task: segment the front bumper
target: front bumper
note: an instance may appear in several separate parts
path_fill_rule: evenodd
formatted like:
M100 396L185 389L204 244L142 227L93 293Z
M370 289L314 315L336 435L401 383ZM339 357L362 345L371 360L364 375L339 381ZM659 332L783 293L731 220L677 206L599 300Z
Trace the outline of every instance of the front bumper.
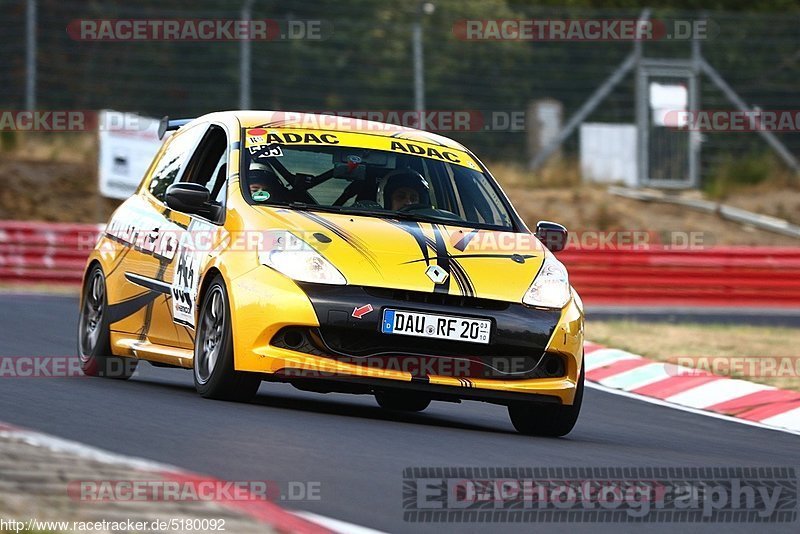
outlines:
M252 319L242 319L242 306L235 304L236 369L263 373L274 379L298 382L317 382L319 390L365 392L377 389L400 388L427 393L434 397L474 398L491 402L509 403L520 397L571 404L582 359L583 313L574 299L562 310L540 310L518 304L433 293L420 293L379 288L286 283L285 280L264 290L269 299L257 298L261 327L255 336ZM487 319L492 320L492 336L488 345L384 334L379 329L385 308ZM247 292L233 298L252 303L257 297L252 284L247 283ZM353 315L354 309L370 304L373 310L358 318ZM266 317L275 317L275 321L265 325ZM303 336L298 344L297 333ZM283 305L277 306L275 296Z
M319 323L318 328L296 327L283 328L270 340L273 346L340 361L382 369L401 369L423 379L431 375L453 376L465 379L480 378L502 379L555 378L565 376L567 364L561 355L547 352L546 347L560 319L561 310L537 310L518 304L437 293L430 293L352 286L325 286L303 283L302 287L313 306ZM403 335L387 335L381 331L383 312L388 309L413 311L439 315L489 319L492 325L489 344L485 344ZM364 316L355 311L366 307L368 311Z

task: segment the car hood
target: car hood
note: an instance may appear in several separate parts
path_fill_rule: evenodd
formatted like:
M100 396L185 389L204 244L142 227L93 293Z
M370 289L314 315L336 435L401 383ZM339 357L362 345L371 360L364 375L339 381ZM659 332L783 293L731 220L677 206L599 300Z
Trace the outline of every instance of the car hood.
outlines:
M532 234L473 229L457 225L275 208L260 208L266 229L288 229L312 246L338 268L349 284L427 292L438 292L519 303L539 270L547 252L542 245ZM435 283L437 273L441 282Z

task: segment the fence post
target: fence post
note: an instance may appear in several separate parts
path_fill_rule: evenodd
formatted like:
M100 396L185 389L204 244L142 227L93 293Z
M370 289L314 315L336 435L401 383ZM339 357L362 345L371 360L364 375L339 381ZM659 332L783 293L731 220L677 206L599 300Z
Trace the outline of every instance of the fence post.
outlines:
M34 111L36 107L36 88L37 66L36 62L37 48L36 30L37 6L36 0L27 0L26 23L26 74L25 107L27 111Z
M248 27L248 32L246 36L240 40L240 85L239 108L243 110L250 109L251 105L251 43L249 31L252 29ZM254 0L244 0L241 12L241 20L251 21L252 16L251 12Z
M644 45L641 32L649 22L651 10L647 8L642 11L637 23L637 38L634 42L635 72L634 88L635 100L635 118L637 133L636 187L642 187L648 179L649 169L648 152L649 154L648 107L648 89L642 66L642 61L644 54Z
M424 61L422 25L422 19L424 15L429 15L434 12L435 8L433 3L421 0L417 7L414 21L412 25L412 48L413 62L414 84L414 108L417 114L418 128L423 124L423 116L426 107L425 98Z

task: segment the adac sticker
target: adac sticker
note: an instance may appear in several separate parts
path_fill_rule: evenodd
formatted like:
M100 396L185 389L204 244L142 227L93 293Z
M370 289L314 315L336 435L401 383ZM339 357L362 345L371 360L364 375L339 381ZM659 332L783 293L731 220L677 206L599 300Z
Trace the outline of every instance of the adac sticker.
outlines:
M262 128L249 129L245 133L245 146L249 148L274 144L289 145L295 144L300 145L336 145L340 143L338 135L334 133L317 131L292 131L266 130Z
M478 170L478 166L469 154L456 146L447 146L425 142L356 132L315 130L264 128L250 128L245 131L245 145L252 155L263 151L264 147L276 145L284 148L297 145L338 146L365 149L374 149L419 156ZM257 157L264 157L260 153Z
M456 152L448 150L444 147L438 147L425 146L411 142L391 141L391 151L397 151L417 155L424 156L442 161L446 161L452 163L463 163Z

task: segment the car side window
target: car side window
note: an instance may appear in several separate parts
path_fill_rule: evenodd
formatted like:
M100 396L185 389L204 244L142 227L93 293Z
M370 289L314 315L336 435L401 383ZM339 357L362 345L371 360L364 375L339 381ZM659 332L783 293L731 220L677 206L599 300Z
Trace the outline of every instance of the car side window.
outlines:
M480 174L457 166L454 170L454 178L458 186L457 191L468 221L504 226L509 226L509 219L496 208L502 204L499 198L487 181L479 179Z
M187 130L176 133L168 140L168 144L153 172L148 188L151 194L163 203L166 190L177 179L181 169L205 128L195 126Z
M226 195L228 146L228 140L224 129L216 125L211 125L206 131L201 142L188 162L181 181L202 185L209 191L212 208L210 219L215 222L221 222L224 218L223 214Z
M213 174L216 177L212 187L210 188L211 192L211 200L224 206L227 195L227 189L226 185L227 181L227 152L221 155Z

